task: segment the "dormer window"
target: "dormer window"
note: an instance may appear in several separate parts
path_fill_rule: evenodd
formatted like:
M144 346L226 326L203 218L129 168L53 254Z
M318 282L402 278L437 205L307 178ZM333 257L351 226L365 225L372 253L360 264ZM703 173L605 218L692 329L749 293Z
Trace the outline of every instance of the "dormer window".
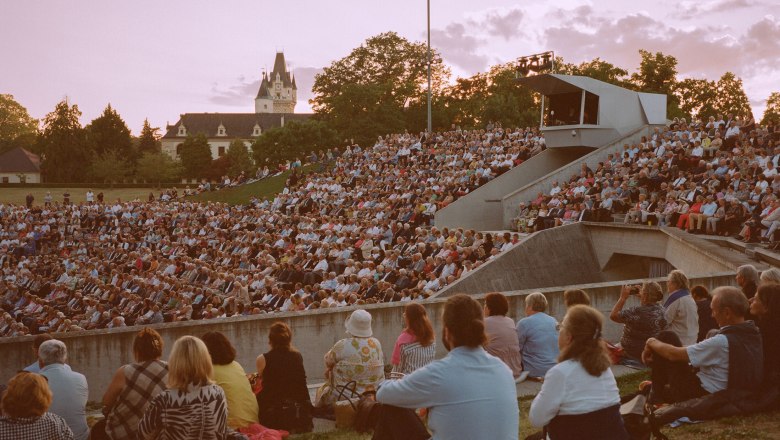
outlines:
M253 137L258 136L260 136L262 133L261 127L257 124L255 124L252 135Z
M220 136L225 136L226 134L226 130L225 128L221 123L219 127L218 126L217 135Z
M178 129L178 136L185 136L187 135L187 131L185 126L183 125L185 124L181 124Z

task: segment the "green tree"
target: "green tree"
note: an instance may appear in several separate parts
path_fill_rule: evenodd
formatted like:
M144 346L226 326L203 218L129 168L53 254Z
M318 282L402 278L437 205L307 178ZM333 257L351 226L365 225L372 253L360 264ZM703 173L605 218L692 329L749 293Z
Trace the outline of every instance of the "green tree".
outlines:
M115 153L116 157L122 157L130 160L134 159L132 152L132 139L129 128L112 106L108 104L103 113L86 127L87 133L87 138L90 143L92 148L98 156L103 156L107 153Z
M255 163L258 167L266 166L273 167L283 161L299 158L303 159L313 151L329 148L337 145L339 139L335 131L328 126L325 122L314 119L310 119L301 122L297 121L287 123L282 127L273 128L265 132L255 140L252 146L253 155Z
M561 57L556 57L556 73L572 75L585 76L622 87L633 88L629 78L627 70L614 65L597 57L590 61L583 62L578 65L569 63L565 63Z
M687 116L705 117L716 113L717 103L717 86L716 82L704 79L688 78L676 83L673 88L673 92L679 103L680 109Z
M0 94L0 154L17 147L30 148L34 145L35 137L38 130L38 121L30 116L26 108L17 102L11 94Z
M42 154L42 174L47 181L54 182L80 182L85 180L94 153L86 139L85 131L79 121L81 113L76 104L70 106L66 99L57 104L54 111L46 115L44 119L42 132L37 143L37 150Z
M641 61L638 71L631 75L631 81L639 91L651 93L659 93L667 95L667 118L686 116L680 108L677 96L673 93L676 82L677 68L677 59L673 56L669 55L665 55L661 52L652 53L645 50L639 50Z
M136 175L138 179L148 183L154 183L158 187L163 183L175 182L182 174L183 168L180 162L173 159L167 154L157 151L147 151L141 155L137 163L137 170Z
M183 169L184 177L191 178L198 178L206 176L212 161L211 149L208 143L206 136L201 133L194 135L188 135L181 147L180 159Z
M732 113L739 116L746 117L752 116L752 112L749 101L744 90L742 79L731 72L725 72L717 82L717 90L716 105L718 112L723 113L724 115Z
M763 117L761 121L761 125L765 125L769 123L780 124L780 92L772 92L767 100L766 106Z
M117 152L109 151L93 160L91 167L91 175L97 181L103 183L115 183L124 181L128 176L132 169L126 158L120 156Z
M236 176L243 172L248 173L254 169L254 164L248 149L244 143L244 141L240 139L236 139L230 143L225 157L226 157L229 162L228 174L232 176Z
M345 57L334 62L315 77L313 89L315 97L310 101L315 111L336 130L342 138L352 138L361 143L371 143L378 135L396 131L404 126L404 109L426 98L427 85L428 49L423 42L411 42L393 32L387 32L370 38ZM438 94L445 86L449 77L449 71L439 54L431 50L432 93Z
M149 152L159 152L161 149L160 137L159 133L160 129L159 127L151 127L147 117L144 121L142 129L139 138L138 137L137 151L139 155Z

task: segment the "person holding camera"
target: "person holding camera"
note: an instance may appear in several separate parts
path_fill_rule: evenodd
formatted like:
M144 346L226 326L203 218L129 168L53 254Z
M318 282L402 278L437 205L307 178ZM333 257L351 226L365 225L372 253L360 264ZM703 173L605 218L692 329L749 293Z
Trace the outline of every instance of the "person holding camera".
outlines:
M624 328L620 343L623 350L623 355L620 363L629 366L643 367L641 356L647 340L666 328L665 310L659 303L663 298L663 292L661 286L655 282L646 282L641 285L624 285L622 289L621 294L610 315L610 319L614 322L624 324ZM641 304L624 310L625 303L630 296L638 296Z

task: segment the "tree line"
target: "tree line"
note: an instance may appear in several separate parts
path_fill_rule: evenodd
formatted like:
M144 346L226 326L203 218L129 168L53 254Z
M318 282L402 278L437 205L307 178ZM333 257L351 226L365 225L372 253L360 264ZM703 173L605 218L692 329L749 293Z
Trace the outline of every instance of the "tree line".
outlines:
M393 32L386 32L369 38L343 58L336 60L315 77L312 104L315 114L313 118L264 131L262 135L252 140L249 150L242 140L233 141L224 156L213 160L206 136L200 132L190 135L183 143L179 160L175 160L160 151L160 130L145 120L139 136L134 137L116 110L109 104L101 115L82 128L78 106L63 100L39 122L10 95L0 95L0 154L19 145L41 156L43 177L49 182L119 182L132 180L156 183L173 182L183 177L217 179L222 176L253 172L256 168L307 157L314 151L352 143L371 146L379 136L389 133L424 131L427 123L427 87L428 51L425 43L410 41ZM578 64L568 63L558 56L555 61L556 73L587 76L633 90L667 94L668 117L693 117L732 113L744 117L753 116L740 78L728 70L717 80L698 78L678 79L677 60L674 56L640 50L641 61L634 72L599 58ZM446 130L455 125L465 129L484 127L490 121L513 127L538 125L540 97L529 89L518 85L515 63L493 65L488 71L451 81L451 71L434 48L431 56L433 130ZM780 92L769 95L762 123L780 123Z

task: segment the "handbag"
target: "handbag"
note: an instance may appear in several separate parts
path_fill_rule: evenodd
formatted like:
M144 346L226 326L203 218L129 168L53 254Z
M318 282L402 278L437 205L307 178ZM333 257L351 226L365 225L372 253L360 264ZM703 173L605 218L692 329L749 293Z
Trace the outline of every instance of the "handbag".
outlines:
M336 427L339 429L343 429L350 428L354 426L355 415L357 411L357 405L359 402L359 397L356 391L356 381L351 381L346 384L338 387L338 392L336 400L333 405ZM349 397L344 396L347 391L350 393Z

